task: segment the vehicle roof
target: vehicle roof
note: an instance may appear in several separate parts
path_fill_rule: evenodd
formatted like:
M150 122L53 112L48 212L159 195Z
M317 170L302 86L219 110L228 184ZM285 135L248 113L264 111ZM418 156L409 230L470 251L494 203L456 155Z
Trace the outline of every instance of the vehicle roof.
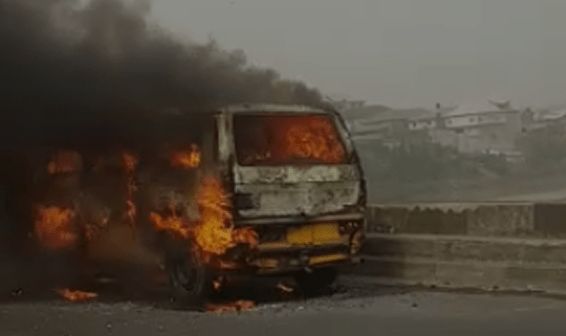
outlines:
M295 105L273 104L238 104L236 105L231 105L220 108L220 112L225 113L237 114L242 113L252 113L256 112L269 113L302 113L331 114L331 112L318 108L302 105Z

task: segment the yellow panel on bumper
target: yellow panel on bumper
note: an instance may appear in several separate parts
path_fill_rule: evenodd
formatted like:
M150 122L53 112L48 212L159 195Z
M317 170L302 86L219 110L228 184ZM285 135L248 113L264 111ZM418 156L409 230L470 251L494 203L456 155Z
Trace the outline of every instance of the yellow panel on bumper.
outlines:
M287 232L287 242L292 245L320 245L334 243L341 243L341 237L339 231L338 224L333 223L329 224L324 224L316 224L308 225L296 228L290 228Z
M332 254L330 255L326 255L316 256L310 257L309 262L310 265L324 264L329 263L340 261L342 261L348 259L348 256L344 254Z

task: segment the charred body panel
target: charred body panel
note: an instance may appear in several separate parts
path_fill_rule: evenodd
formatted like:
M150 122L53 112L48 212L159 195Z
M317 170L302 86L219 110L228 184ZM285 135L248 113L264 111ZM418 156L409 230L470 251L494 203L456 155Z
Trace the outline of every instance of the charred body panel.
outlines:
M241 218L273 217L286 216L315 216L352 210L357 211L356 207L359 201L361 192L359 173L352 165L327 167L320 166L312 167L294 167L262 168L240 167L236 168L235 187L236 200L247 197L250 202L239 206L236 210Z

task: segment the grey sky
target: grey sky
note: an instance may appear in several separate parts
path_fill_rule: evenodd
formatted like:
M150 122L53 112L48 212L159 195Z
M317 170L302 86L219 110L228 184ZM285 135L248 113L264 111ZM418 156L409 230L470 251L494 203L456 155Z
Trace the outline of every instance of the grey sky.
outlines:
M212 37L229 49L244 49L254 64L269 66L279 70L284 76L303 80L325 92L396 106L431 106L438 101L445 103L474 103L489 98L513 100L516 104L543 105L566 103L566 1L562 0L153 0L153 18L177 34L199 41Z

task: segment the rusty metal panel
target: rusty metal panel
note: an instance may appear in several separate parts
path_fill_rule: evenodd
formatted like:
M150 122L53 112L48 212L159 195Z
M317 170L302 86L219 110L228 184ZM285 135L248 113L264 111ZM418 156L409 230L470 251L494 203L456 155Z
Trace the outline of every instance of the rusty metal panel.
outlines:
M239 209L238 212L243 217L252 217L275 216L298 215L315 216L330 213L342 211L353 205L357 204L360 194L360 187L358 182L337 182L333 183L302 183L295 185L240 185L236 186L236 193L250 194L253 197L254 207L250 209Z
M313 182L360 181L359 170L353 165L343 165L331 166L318 165L305 167L295 166L259 167L235 167L235 184L269 184L276 183L287 184Z
M295 216L299 215L314 216L343 211L358 203L362 192L360 180L359 171L354 165L340 165L338 166L317 166L299 167L295 166L273 167L235 167L235 193L240 194L247 194L251 199L252 207L244 209L237 209L240 216L246 218L260 217Z

